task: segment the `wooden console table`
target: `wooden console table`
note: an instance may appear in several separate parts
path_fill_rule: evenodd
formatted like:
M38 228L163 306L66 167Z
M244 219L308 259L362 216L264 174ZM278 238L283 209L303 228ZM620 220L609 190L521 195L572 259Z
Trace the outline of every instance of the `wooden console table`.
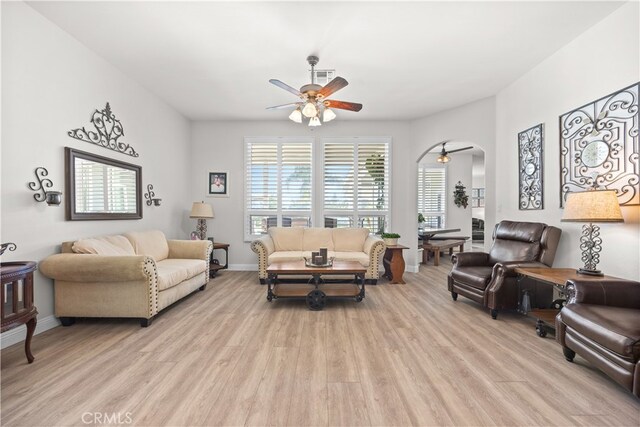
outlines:
M37 310L33 303L34 299L33 284L33 273L36 269L36 263L29 261L20 261L18 262L8 262L0 264L1 286L1 332L7 331L23 324L27 325L27 331L25 343L25 351L28 363L32 363L34 359L30 347L32 338L37 322Z
M404 284L403 275L405 268L405 263L402 251L409 248L402 245L387 245L386 248L383 260L383 265L385 269L384 277L388 278L391 284Z
M230 245L226 243L213 243L213 249L211 253L210 260L210 278L214 278L219 270L228 269L228 259L229 261L228 249ZM221 265L217 259L213 257L214 250L225 250L225 264Z
M590 276L577 273L576 269L570 268L529 268L520 267L513 269L518 275L518 311L526 315L536 319L536 333L541 337L547 336L547 329L555 330L555 319L560 309L552 308L533 308L529 311L525 313L520 309L522 297L520 290L522 279L528 278L545 283L554 287L560 294L564 294L564 290L566 282L571 279L597 281L605 279L619 279L611 276Z

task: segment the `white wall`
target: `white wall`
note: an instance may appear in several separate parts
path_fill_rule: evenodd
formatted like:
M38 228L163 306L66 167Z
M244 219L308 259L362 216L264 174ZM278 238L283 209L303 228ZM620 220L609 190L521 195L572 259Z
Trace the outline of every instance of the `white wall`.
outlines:
M24 260L40 261L49 255L58 252L60 242L90 236L153 228L162 229L170 238L187 233L189 225L186 216L189 208L191 183L188 172L190 127L186 119L22 2L2 2L2 61L1 222L2 242L16 242L18 249L3 256L3 261ZM51 207L33 200L33 192L27 188L27 182L35 180L34 169L39 166L47 168L55 190L64 191L65 180L63 155L65 146L91 152L142 166L143 186L153 183L157 196L163 199L161 207L144 207L142 220L120 221L65 221L65 206ZM90 125L88 121L94 109L102 109L108 100L124 128L124 141L132 145L140 155L138 159L67 137L69 129ZM39 326L53 326L53 282L36 272L35 277L35 303L39 312Z
M487 249L491 242L491 234L495 221L495 172L496 168L495 145L495 97L487 98L416 120L411 123L412 146L414 163L425 151L446 140L458 142L464 142L484 150L486 191L485 202L485 245ZM471 160L468 161L469 175L465 183L469 195L471 195ZM471 235L471 220L469 220L468 231L462 230L465 235ZM457 161L459 153L454 153L451 163ZM413 182L417 182L417 168L413 170L414 176ZM471 214L470 206L466 211ZM453 209L460 209L453 205ZM450 190L452 196L453 186ZM453 183L454 187L457 180Z
M281 121L210 121L194 122L192 129L192 200L206 200L214 206L215 219L209 221L209 235L222 242L230 243L230 268L241 269L257 269L257 256L250 250L250 244L244 241L243 231L244 209L244 137L255 136L285 137L304 136L316 138L317 143L324 137L385 136L392 138L391 226L387 228L401 235L400 243L413 248L417 248L416 185L416 164L412 152L408 122L386 121L366 122L342 121L338 119L312 131L307 126L289 121L284 113ZM207 180L209 171L228 171L230 198L207 198ZM416 263L415 251L407 251L404 256L409 270L415 269Z
M565 112L632 84L640 79L639 6L638 2L629 2L548 58L498 94L496 106L497 150L500 155L496 173L497 219L512 218L535 221L541 220L564 229L555 265L559 267L581 267L579 241L581 224L561 223L562 211L559 207L559 138L558 117ZM640 207L622 207L625 224L602 224L603 251L601 255L600 268L610 275L640 280ZM517 133L541 122L545 123L544 164L544 211L518 211L518 172Z

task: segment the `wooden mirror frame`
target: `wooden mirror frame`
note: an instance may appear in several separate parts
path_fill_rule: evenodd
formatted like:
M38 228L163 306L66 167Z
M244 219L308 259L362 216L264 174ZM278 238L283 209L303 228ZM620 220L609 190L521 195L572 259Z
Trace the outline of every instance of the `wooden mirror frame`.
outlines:
M65 167L66 207L66 220L119 220L142 219L142 170L141 166L135 165L109 158L78 150L69 147L65 147ZM80 213L76 212L75 199L75 158L80 158L134 171L136 176L136 213Z

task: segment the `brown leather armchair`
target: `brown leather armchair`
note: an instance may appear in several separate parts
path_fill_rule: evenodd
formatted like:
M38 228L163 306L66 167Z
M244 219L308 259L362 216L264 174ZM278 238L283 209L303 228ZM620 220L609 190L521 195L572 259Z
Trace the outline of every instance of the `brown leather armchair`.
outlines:
M452 255L453 268L448 276L448 288L455 302L459 294L471 299L489 308L492 318L496 319L499 309L516 309L518 302L518 297L514 268L519 267L552 267L561 233L561 229L541 223L502 221L496 225L493 235L494 243L489 253L479 252L466 252Z
M640 282L620 280L594 278L590 279L568 281L565 288L568 299L567 304L556 317L556 340L561 344L565 358L571 362L577 353L635 395L640 398L640 311Z

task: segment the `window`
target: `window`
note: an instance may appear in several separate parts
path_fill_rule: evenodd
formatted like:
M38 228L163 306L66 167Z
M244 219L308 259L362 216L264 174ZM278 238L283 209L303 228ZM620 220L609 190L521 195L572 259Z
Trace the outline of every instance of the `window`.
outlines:
M426 222L424 224L426 227L437 228L445 227L446 185L446 171L444 167L419 165L418 172L418 212L423 214Z
M389 206L390 172L389 164L390 142L389 138L347 138L343 139L323 139L323 175L322 214L325 227L364 227L375 233L383 231L389 223Z
M245 138L246 151L245 156L245 236L247 241L258 235L265 234L270 226L310 226L313 209L313 169L312 140L308 138Z

